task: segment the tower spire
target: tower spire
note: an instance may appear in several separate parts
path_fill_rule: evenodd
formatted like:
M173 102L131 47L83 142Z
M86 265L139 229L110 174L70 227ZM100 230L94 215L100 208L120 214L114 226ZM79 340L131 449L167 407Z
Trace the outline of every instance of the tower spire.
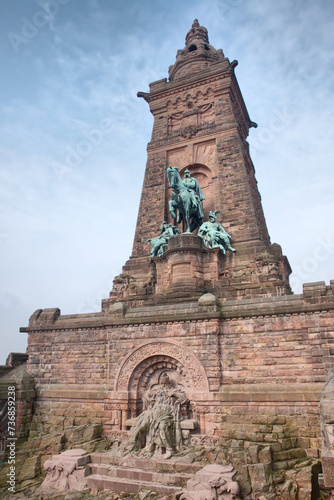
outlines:
M187 75L193 73L207 69L211 64L225 59L222 49L216 50L209 43L208 32L206 28L200 25L198 19L195 19L190 30L188 32L185 39L186 45L183 50L178 50L175 64L169 67L169 79L170 81Z

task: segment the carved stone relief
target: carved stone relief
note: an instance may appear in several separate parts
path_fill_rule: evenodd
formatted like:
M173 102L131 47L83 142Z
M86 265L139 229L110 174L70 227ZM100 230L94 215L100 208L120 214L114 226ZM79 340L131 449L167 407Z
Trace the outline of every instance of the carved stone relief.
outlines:
M166 459L170 458L173 454L181 449L183 445L182 422L188 415L189 400L186 394L178 385L176 381L168 376L167 373L162 373L157 384L152 385L143 395L143 410L141 414L127 423L132 426L128 440L122 445L122 454L137 452L148 457L154 456L161 456ZM184 437L188 437L187 433Z
M169 114L168 119L168 134L179 132L183 137L187 137L189 133L190 133L190 137L209 124L214 122L215 116L214 107L213 103L203 105L193 109L193 101L189 100L187 102L187 108L183 111ZM192 131L190 132L184 132L187 130Z
M194 478L187 482L187 489L183 491L180 497L180 500L230 500L240 498L240 488L237 482L232 479L236 474L237 471L231 465L220 465L212 464L206 466L195 474Z
M208 382L203 367L199 361L191 351L183 346L168 342L150 342L139 347L132 351L125 359L122 364L116 377L115 386L115 391L132 391L135 398L139 381L143 382L148 373L146 369L159 361L169 362L180 373L185 374L190 391L203 392L209 392ZM156 359L157 356L163 358Z
M90 460L89 455L83 449L76 449L72 450L68 450L45 461L44 465L47 475L41 486L41 490L44 494L53 491L51 490L64 491L69 490L82 491L86 486L86 477L89 471L84 467Z

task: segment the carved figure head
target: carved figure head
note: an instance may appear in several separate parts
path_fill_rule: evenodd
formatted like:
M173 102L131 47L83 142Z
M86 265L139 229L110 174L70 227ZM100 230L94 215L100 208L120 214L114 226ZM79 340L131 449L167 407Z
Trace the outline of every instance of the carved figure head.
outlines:
M184 176L185 178L189 178L190 177L190 173L188 169L187 168L184 172Z
M170 380L168 375L166 374L168 373L163 373L161 377L160 382L163 385L168 385Z

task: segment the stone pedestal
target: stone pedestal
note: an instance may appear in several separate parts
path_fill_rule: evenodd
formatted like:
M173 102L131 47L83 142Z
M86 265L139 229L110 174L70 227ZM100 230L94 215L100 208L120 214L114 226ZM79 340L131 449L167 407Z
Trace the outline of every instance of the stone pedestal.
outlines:
M70 490L81 491L86 487L86 477L89 473L89 469L85 468L85 466L90 460L89 456L83 449L75 449L62 452L60 455L53 455L51 459L47 460L44 464L44 468L47 472L47 476L41 486L41 491L44 493L51 493L53 490L62 491Z
M196 235L192 234L182 234L171 238L168 242L163 258L155 258L156 272L156 294L169 294L181 292L187 294L191 293L198 296L204 293L206 288L211 284L211 288L214 281L218 280L219 272L219 265L221 258L219 249L208 251L205 247L202 239Z

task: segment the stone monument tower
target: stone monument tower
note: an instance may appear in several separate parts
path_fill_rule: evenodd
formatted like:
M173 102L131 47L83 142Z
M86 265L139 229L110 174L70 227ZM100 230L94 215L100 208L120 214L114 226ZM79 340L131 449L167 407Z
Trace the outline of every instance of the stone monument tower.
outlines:
M166 78L150 84L150 93L138 93L149 105L154 118L152 137L147 149L148 157L132 253L123 270L123 275L116 278L111 300L121 300L127 303L174 301L176 293L181 300L188 300L192 289L192 295L197 297L206 292L210 292L221 298L234 299L285 295L290 292L288 277L291 271L288 261L282 254L280 246L270 242L247 140L250 127L258 126L249 117L234 71L238 61L229 62L221 50L216 50L209 44L208 31L195 20L187 35L185 48L178 51L176 61L169 69L169 82ZM198 238L178 238L171 240L165 252L164 261L156 260L153 266L147 266L149 250L147 240L157 234L162 221L173 222L168 206L172 191L163 170L167 164L178 168L182 179L186 171L198 181L204 197L203 203L204 219L208 220L210 211L220 210L219 218L232 237L236 253L223 255L218 251L204 255ZM185 277L189 292L185 292ZM182 245L182 253L178 253L179 245Z
M127 453L146 458L136 463L137 468L145 468L151 455L159 456L159 470L184 470L181 465L173 465L184 449L210 448L208 453L187 455L198 461L226 464L231 478L236 470L243 498L315 498L316 473L320 461L321 435L318 406L326 376L334 361L334 281L305 284L303 294L292 295L289 285L290 266L279 245L270 243L247 141L249 129L256 126L250 119L234 73L237 61L231 62L209 43L207 30L195 20L187 35L185 48L178 51L176 61L169 69L169 78L150 83L150 92L137 94L149 104L154 120L132 254L115 280L110 296L102 301L101 313L62 315L58 308L35 311L24 331L29 333L28 370L37 386L30 438L61 430L70 425L100 424L106 438L120 442L119 458ZM108 480L92 477L87 484L103 489ZM158 473L154 462L148 465Z

